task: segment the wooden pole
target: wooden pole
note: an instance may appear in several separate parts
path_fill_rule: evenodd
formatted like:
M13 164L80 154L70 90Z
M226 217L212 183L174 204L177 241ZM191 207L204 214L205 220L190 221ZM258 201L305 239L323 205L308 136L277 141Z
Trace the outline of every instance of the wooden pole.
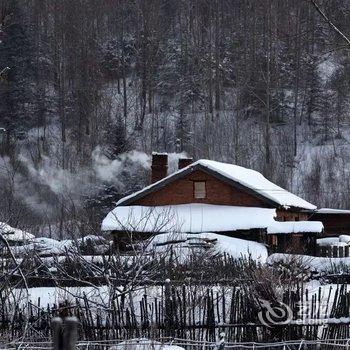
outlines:
M75 350L75 348L78 336L78 326L79 320L75 317L66 317L64 321L64 326L63 349L66 350Z
M58 317L52 319L52 334L53 350L63 350L63 331L62 327L63 323L62 319Z

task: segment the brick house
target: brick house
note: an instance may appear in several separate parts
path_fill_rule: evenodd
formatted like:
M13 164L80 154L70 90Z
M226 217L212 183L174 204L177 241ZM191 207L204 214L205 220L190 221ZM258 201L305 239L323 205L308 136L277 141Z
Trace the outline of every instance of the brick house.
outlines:
M313 254L316 247L316 238L323 230L322 222L308 220L311 212L316 211L316 206L272 183L261 174L253 170L234 165L207 160L199 160L192 163L190 159L180 159L178 170L171 175L167 175L168 161L167 154L160 154L154 153L152 159L152 167L151 184L143 189L119 200L115 209L110 212L103 221L101 230L111 232L114 236L115 241L119 247L124 247L130 232L137 238L145 238L153 234L172 231L193 233L212 232L265 243L269 246L270 251L307 253Z

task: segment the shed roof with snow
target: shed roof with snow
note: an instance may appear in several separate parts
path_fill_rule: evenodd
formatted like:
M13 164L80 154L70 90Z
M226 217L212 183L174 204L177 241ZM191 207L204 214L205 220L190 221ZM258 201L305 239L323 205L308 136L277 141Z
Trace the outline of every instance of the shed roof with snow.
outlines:
M321 233L323 229L322 223L314 221L284 222L275 221L276 210L268 208L244 207L222 205L200 204L199 203L178 205L149 207L145 206L118 206L107 215L102 223L102 231L119 231L142 232L163 233L167 232L188 233L217 232L227 232L257 230L265 230L269 234L302 233Z
M168 232L196 233L205 232L219 232L243 230L262 229L266 228L269 224L273 223L276 213L275 209L248 207L242 207L222 205L201 204L195 203L193 204L182 204L178 205L149 207L145 206L118 206L107 215L102 223L102 231L109 231L157 232L155 233Z
M322 233L324 227L322 223L318 221L287 221L283 222L275 221L267 227L267 234L278 234L301 233Z
M322 208L312 212L310 216L309 220L314 221L322 221L324 225L324 232L326 236L338 236L343 234L348 235L350 234L350 210L340 209L326 208Z

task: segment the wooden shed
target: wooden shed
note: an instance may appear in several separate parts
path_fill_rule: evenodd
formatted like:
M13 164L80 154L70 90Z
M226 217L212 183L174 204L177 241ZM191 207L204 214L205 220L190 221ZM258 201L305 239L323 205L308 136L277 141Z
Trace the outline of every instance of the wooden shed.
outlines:
M309 221L319 221L323 223L324 227L324 236L329 237L343 235L350 235L350 210L336 209L324 208L319 209L309 213Z

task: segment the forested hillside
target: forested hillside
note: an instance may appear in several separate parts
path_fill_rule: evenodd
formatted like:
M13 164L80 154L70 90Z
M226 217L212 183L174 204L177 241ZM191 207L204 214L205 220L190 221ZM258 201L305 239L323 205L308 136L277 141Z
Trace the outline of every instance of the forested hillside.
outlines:
M350 46L322 17L310 0L44 0L0 0L0 16L4 18L0 33L0 71L7 67L1 76L0 89L0 170L1 220L17 226L35 228L63 237L67 232L81 234L99 230L100 218L120 196L145 186L149 176L149 156L152 151L168 151L174 163L182 151L193 157L231 162L261 171L271 180L320 206L350 208L350 128L349 105ZM350 2L343 0L317 0L319 7L345 35L350 35Z

